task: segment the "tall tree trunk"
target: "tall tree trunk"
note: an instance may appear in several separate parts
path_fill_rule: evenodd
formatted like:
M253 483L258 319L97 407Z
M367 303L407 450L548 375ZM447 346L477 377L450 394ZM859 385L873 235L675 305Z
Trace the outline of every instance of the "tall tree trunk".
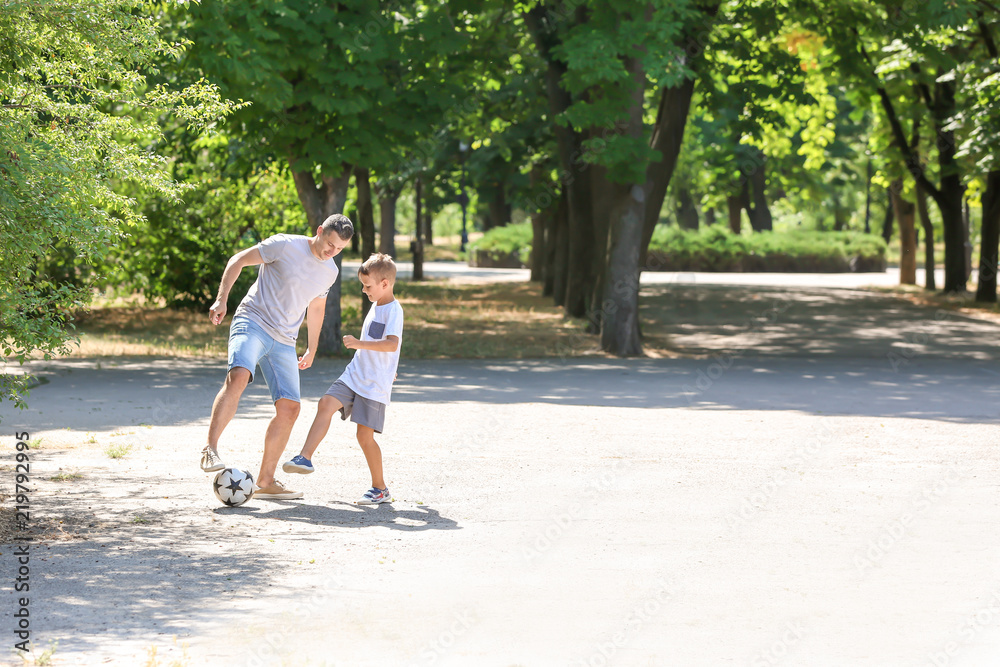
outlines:
M567 210L568 228L566 292L561 303L572 317L585 317L593 283L593 227L589 186L586 176L587 164L579 158L583 155L581 135L560 123L553 123L561 169L560 179L567 196ZM560 117L573 101L571 96L560 84L566 72L566 65L553 56L552 49L559 45L559 38L548 15L548 7L538 4L523 15L541 56L546 62L546 88L551 118Z
M735 234L740 234L742 229L742 214L743 206L741 197L737 195L731 195L727 197L728 220L730 231Z
M925 259L925 286L927 290L936 290L936 267L933 224L929 215L926 192L918 180L916 186L917 208L924 233Z
M356 185L358 196L358 220L359 234L361 238L361 256L363 261L375 253L375 229L372 200L372 195L369 170L365 168L357 167L354 171ZM371 305L369 301L362 293L361 298L361 308L362 318L366 317Z
M970 205L968 199L964 197L963 208L963 226L964 248L964 254L966 274L966 281L971 277L972 269L972 251L973 249L971 240L972 220Z
M651 162L647 168L645 185L646 197L646 207L644 215L642 246L642 265L646 265L646 255L656 226L659 220L664 200L678 160L695 87L695 79L686 78L674 86L665 87L661 93L657 115L650 141L650 147L662 156L658 161ZM689 38L686 45L691 53L702 53L693 38ZM702 60L700 56L688 64L694 69Z
M317 184L311 171L293 171L293 181L307 217L307 222L314 236L318 227L331 215L342 214L346 200L352 166L344 164L341 172L332 176L323 176L320 184ZM329 356L339 352L342 346L340 297L342 280L340 275L330 290L326 299L324 319L316 352L319 356ZM335 259L339 270L343 258L339 255ZM290 165L295 160L289 159Z
M710 226L715 225L717 221L717 215L715 207L710 207L705 210L705 225Z
M531 215L532 235L532 251L529 259L530 275L529 280L533 282L540 282L544 280L545 268L545 259L547 255L546 242L546 217L551 213L547 210L538 210Z
M614 185L607 179L608 171L604 166L594 164L588 170L592 203L592 215L594 234L593 272L595 279L593 284L590 305L588 309L588 325L586 331L596 335L601 331L602 305L608 258L607 251L614 195ZM594 137L599 133L593 132Z
M871 215L871 189L873 173L872 161L870 155L866 167L866 194L865 209L864 230L865 234L869 234L871 231L870 221Z
M942 177L939 195L937 202L941 212L944 231L945 255L945 280L944 291L952 293L965 291L967 284L963 214L963 202L965 191L958 173L946 174ZM941 146L940 152L949 150ZM950 140L954 141L953 132ZM953 149L949 152L954 153Z
M956 159L957 147L954 131L946 129L956 112L955 81L938 79L934 85L933 94L930 86L917 82L916 89L934 118L940 185L936 185L930 181L915 149L908 144L903 127L891 98L884 86L879 83L876 89L893 135L894 144L902 151L908 169L929 195L933 197L941 213L945 251L945 279L944 292L961 292L966 290L965 249L963 236L962 207L965 190L961 177L961 169ZM870 64L871 60L862 45L863 54Z
M307 222L314 235L317 229L330 215L342 214L346 200L352 166L344 164L342 172L332 176L322 176L321 182L317 184L311 171L292 171L293 179L301 203L306 213Z
M545 254L543 258L543 296L553 296L555 287L555 270L557 250L557 231L560 201L561 197L551 203L549 207L545 209L543 219L545 227Z
M394 258L396 257L395 237L396 217L396 204L401 190L384 183L377 188L379 201L380 215L380 235L379 252L386 254Z
M480 192L480 201L487 201L488 203L486 215L484 221L484 231L497 227L506 225L510 222L511 214L511 207L506 198L505 186L503 182L499 182Z
M429 200L425 201L423 226L425 246L433 246L433 230L432 228L433 212L431 208Z
M414 199L415 207L415 225L413 238L411 242L412 262L413 266L412 275L412 280L417 281L423 280L423 256L422 221L422 179L418 176L415 181L415 195Z
M560 194L560 199L555 213L554 230L554 249L552 271L552 281L553 285L552 294L556 306L563 306L566 298L569 267L569 243L568 196L565 189Z
M609 189L613 203L610 212L606 274L601 312L601 346L604 351L620 356L634 356L642 353L638 316L638 300L641 257L644 253L643 238L647 202L644 183L614 184ZM623 134L634 139L642 138L644 130L643 121L645 82L646 78L641 59L632 55L625 60L626 69L633 78L628 122Z
M976 301L987 303L995 303L997 299L998 248L1000 244L1000 170L992 170L987 177L986 189L982 197L981 245L978 284L976 294Z
M894 181L891 190L893 194L892 203L899 226L901 251L900 266L900 284L916 284L916 258L917 252L915 232L915 221L914 217L915 205L902 197L903 187L902 181Z
M890 244L894 228L895 214L892 203L893 199L893 195L891 187L886 190L887 199L882 228L882 236L886 244Z
M699 218L698 211L691 193L687 187L682 187L677 190L678 201L677 212L677 218L679 226L684 229L695 230L699 229Z
M530 273L530 281L535 282L544 281L546 259L548 255L546 247L546 232L547 228L546 217L551 212L548 207L540 207L531 213L532 237L532 251L529 259ZM542 168L538 165L534 165L530 172L530 180L532 188L537 188L542 180Z
M631 187L617 186L616 206L612 209L607 271L601 319L601 346L604 351L620 356L633 356L642 354L638 318L638 299L640 272L639 264L645 208L644 192L641 186L637 184Z
M758 164L751 174L746 177L748 188L748 195L752 202L747 209L752 228L756 231L772 231L772 217L766 197L766 173L765 169L766 161L762 153L760 153Z

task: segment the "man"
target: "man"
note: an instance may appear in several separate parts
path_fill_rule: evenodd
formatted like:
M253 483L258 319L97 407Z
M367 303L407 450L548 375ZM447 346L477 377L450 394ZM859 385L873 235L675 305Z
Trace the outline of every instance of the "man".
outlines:
M259 275L236 310L230 328L227 377L213 404L206 447L202 451L201 467L206 473L226 468L218 454L218 440L236 412L241 395L259 367L272 396L276 413L265 434L262 462L256 481L255 497L263 499L293 499L302 497L302 493L291 490L274 478L275 470L300 409L299 372L312 366L325 312L326 297L339 272L334 258L344 249L353 235L353 225L347 217L339 214L328 217L312 237L278 234L236 254L230 259L222 276L218 297L210 309L210 321L217 326L226 314L228 294L244 266L260 265ZM303 357L296 357L295 341L304 317L307 325L308 347Z

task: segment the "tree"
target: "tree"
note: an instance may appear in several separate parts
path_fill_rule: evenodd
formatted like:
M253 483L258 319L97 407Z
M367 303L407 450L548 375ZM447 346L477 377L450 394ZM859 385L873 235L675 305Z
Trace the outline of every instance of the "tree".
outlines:
M221 102L215 87L203 81L179 88L151 84L144 73L164 56L179 57L184 46L161 39L156 18L144 13L145 3L134 0L95 0L84 7L70 0L15 0L0 4L0 144L0 221L6 230L0 242L0 337L5 355L23 363L33 351L48 357L66 351L71 336L69 315L90 301L84 286L38 273L39 263L57 247L68 249L80 263L97 261L141 218L132 199L118 189L123 183L176 200L183 188L163 170L167 158L157 150L158 116L169 115L200 130L220 119L232 107ZM23 376L0 377L0 397L23 407L29 379Z
M964 109L975 106L968 97L969 90L962 75L965 63L985 61L980 54L989 49L992 35L975 29L985 11L995 12L988 3L975 0L952 0L948 2L899 3L892 0L866 1L853 2L842 1L806 8L796 17L826 37L835 57L837 70L853 86L870 91L882 109L898 157L923 191L934 200L941 214L945 246L945 292L963 292L967 282L963 212L968 164L964 164L959 153L960 127L967 133L976 133L977 121L970 117L964 127L956 121ZM904 121L918 114L927 118L935 133L927 145L936 164L925 163L909 143Z
M447 2L390 5L372 0L353 0L327 5L308 0L207 0L191 12L194 20L185 26L185 34L195 42L189 65L203 70L229 96L253 100L253 106L235 115L231 132L256 142L261 149L286 163L291 171L309 224L313 230L329 215L343 212L350 178L356 166L371 171L399 163L418 138L427 134L456 103L464 81L453 73L467 61L464 51L471 37L466 20L453 20ZM340 279L329 294L319 352L327 354L340 350Z

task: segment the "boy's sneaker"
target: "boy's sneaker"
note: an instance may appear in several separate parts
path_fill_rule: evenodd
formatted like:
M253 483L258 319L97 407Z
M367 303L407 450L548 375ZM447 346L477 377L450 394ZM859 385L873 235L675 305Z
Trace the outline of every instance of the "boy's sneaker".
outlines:
M287 473L293 473L308 474L314 472L314 467L309 459L304 458L302 455L297 455L290 460L284 463L282 467L283 471Z
M225 469L225 464L218 455L217 452L209 447L207 447L203 450L203 454L201 460L201 467L204 472L214 472Z
M379 489L374 486L363 495L361 499L357 501L357 504L362 505L375 505L388 502L391 502L391 496L388 489Z
M303 497L302 491L294 491L286 487L280 481L276 480L268 486L255 490L253 497L259 499L282 500L299 499Z

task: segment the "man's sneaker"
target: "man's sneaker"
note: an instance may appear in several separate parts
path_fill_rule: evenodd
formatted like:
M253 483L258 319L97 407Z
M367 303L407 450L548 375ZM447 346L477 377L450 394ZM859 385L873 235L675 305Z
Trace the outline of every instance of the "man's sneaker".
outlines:
M303 497L302 491L294 491L286 487L279 480L274 480L269 486L261 488L254 493L253 497L259 499L282 500L299 499Z
M375 505L392 501L388 488L381 490L375 487L373 487L367 491L357 503L360 505Z
M208 472L214 472L225 469L227 467L218 455L216 451L208 447L203 450L203 453L200 464L203 471Z
M314 468L309 459L307 459L301 455L297 455L290 460L284 463L282 467L283 471L287 473L293 473L308 474L313 472Z

